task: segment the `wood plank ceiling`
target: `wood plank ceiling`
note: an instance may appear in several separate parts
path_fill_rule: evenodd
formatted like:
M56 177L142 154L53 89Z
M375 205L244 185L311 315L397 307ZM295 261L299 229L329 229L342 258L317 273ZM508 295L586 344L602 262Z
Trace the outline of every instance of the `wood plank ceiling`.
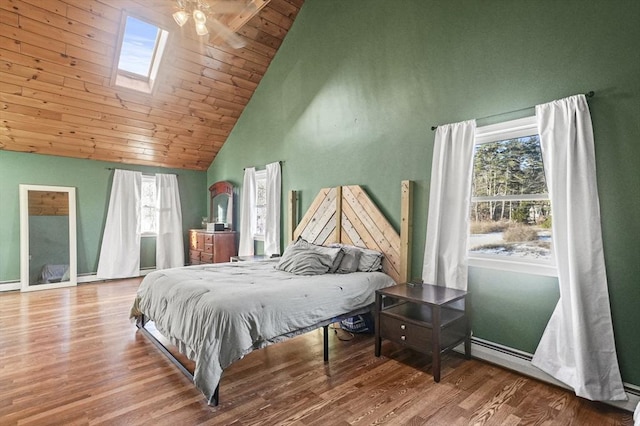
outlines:
M196 35L191 21L181 29L170 15L178 9L175 0L1 0L0 8L0 149L124 163L206 171L224 143L262 78L305 0L233 0L249 5L253 12L221 16L221 20L246 40L246 47L234 49L214 39L204 42ZM124 10L171 30L171 34L153 94L146 94L112 86L112 68L117 65L116 55L120 24Z

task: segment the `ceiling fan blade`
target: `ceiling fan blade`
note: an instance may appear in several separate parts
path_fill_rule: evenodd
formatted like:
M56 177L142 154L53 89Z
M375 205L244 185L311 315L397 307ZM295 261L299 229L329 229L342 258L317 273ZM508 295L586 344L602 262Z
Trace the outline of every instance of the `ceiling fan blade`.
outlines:
M210 2L210 12L214 14L238 14L244 11L249 7L241 2L229 0L224 1L214 1ZM253 6L252 2L250 5Z
M207 20L207 24L215 35L219 36L224 39L227 44L235 49L239 49L245 46L246 42L243 38L239 36L215 18L211 17Z

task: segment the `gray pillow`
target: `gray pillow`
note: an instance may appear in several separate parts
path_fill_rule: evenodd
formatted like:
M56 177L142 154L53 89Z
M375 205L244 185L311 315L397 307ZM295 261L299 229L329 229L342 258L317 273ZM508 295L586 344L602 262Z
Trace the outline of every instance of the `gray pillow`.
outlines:
M338 246L337 250L336 247L318 245L313 243L308 242L301 237L295 242L311 250L314 250L322 254L330 256L332 260L332 265L329 269L328 273L335 273L339 266L341 260L344 253Z
M338 269L340 265L342 259L344 255L344 251L339 247L329 247L317 245L311 243L307 243L311 245L311 249L328 256L332 259L332 263L329 269L328 273L335 273Z
M378 251L360 247L349 245L340 244L336 243L331 245L331 247L341 247L346 256L347 251L355 251L359 252L359 255L357 263L357 271L368 272L378 271L382 270L382 261L384 257L384 254Z
M360 258L359 260L358 271L368 272L379 271L382 269L382 261L384 257L382 253L377 251L364 248L359 248L361 252Z
M360 259L361 253L360 249L356 247L339 244L333 244L329 247L340 247L344 253L340 261L340 263L336 271L336 273L344 274L349 273L356 272L358 268Z
M338 256L343 251L339 248L332 248L320 246L310 243L300 237L297 241L289 245L285 250L276 268L277 269L300 275L319 275L331 272Z

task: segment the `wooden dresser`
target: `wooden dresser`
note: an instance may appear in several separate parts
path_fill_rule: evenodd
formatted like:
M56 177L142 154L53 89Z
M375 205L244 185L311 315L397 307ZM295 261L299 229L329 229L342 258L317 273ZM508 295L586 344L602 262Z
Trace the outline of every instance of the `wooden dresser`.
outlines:
M211 263L216 263L229 262L232 256L237 256L236 245L236 231L221 231L189 230L190 262L191 265Z

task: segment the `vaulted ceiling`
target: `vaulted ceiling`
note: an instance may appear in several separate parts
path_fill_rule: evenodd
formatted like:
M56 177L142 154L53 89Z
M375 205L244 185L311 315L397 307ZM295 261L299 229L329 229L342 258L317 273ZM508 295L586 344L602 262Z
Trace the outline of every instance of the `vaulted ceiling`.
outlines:
M305 0L233 0L247 7L232 15L219 16L220 20L246 40L245 48L234 49L215 37L198 37L190 24L180 28L170 15L178 9L175 0L1 0L0 8L0 149L124 163L206 171L224 143L261 80ZM117 65L117 46L123 10L148 20L171 31L153 94L144 94L112 85L112 68Z

